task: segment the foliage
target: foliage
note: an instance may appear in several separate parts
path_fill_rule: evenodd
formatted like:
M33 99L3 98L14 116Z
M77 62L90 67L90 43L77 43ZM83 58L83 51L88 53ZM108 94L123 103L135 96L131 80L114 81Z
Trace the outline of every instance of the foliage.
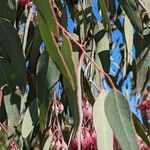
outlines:
M150 25L149 4L149 0L101 0L97 1L91 0L68 0L64 1L60 0L33 0L0 0L0 114L0 149L22 150L23 149L65 150L70 149L111 150L127 150L148 149L150 146L150 90L149 86L150 74ZM133 98L138 96L140 97L136 109L141 111L142 117L141 121L133 114L129 106ZM120 43L119 34L121 35L122 40ZM117 40L114 36L117 31ZM73 26L70 25L73 21Z

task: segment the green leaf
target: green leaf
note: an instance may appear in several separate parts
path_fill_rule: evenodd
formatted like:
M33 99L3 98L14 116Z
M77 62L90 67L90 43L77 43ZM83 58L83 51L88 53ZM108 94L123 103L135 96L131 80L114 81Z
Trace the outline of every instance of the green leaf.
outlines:
M0 86L1 86L5 84L12 85L10 84L15 84L16 79L16 75L14 71L13 67L10 63L10 62L4 59L1 59L0 57Z
M48 109L48 107L50 100L50 91L54 86L58 80L59 78L59 72L55 65L49 56L47 52L48 51L44 51L40 57L39 57L37 65L37 95L38 101L40 112L40 125L41 129L44 129L45 127L46 122L47 118L46 117Z
M15 131L15 127L17 127L19 123L20 118L19 109L21 100L19 96L15 95L14 93L11 93L7 95L4 95L4 102L7 116L8 126L8 137L12 136Z
M149 49L145 49L142 53L142 56L139 57L139 59L137 59L137 64L136 68L137 72L136 84L136 88L138 94L139 93L144 89L145 82L147 78L147 74L149 66L148 65L150 58L150 53Z
M71 44L67 36L64 35L62 44L61 48L61 52L66 63L70 72L74 85L76 85L76 76L74 63L73 58L73 53Z
M96 44L96 52L98 55L100 60L98 65L102 66L104 71L108 73L110 68L110 60L109 41L108 34L104 29L103 25L101 24L96 24L94 30L94 36Z
M126 14L124 21L124 30L126 43L128 55L127 60L128 58L128 62L126 63L130 63L128 64L132 65L133 59L132 49L133 45L133 28L127 15Z
M131 23L135 29L136 30L138 31L136 32L142 33L143 30L142 25L142 24L138 10L137 5L135 1L136 0L119 0L119 2L123 8L131 22Z
M149 17L150 17L149 10L150 12L150 1L148 0L140 0L144 6L147 12Z
M141 137L146 144L150 147L150 142L148 138L147 137L146 132L146 128L145 127L140 121L133 113L132 116L132 117L134 124L137 134Z
M109 17L108 17L106 5L104 0L99 0L99 4L101 9L103 21L104 27L105 25L105 30L108 31L108 30L111 31L111 27Z
M88 100L91 105L93 106L95 101L94 97L91 91L88 81L84 75L83 69L81 72L81 77L82 89L85 96Z
M12 22L14 22L15 21L17 9L15 8L17 7L16 2L15 0L0 0L0 17L3 18L7 19Z
M21 89L24 88L25 88L26 82L26 75L25 64L25 60L24 58L21 44L20 39L17 32L11 23L3 19L0 19L0 43L2 47L2 49L7 55L7 56L11 62L15 70L16 76L16 83Z
M47 49L48 52L51 57L51 58L58 68L62 74L68 82L72 87L74 89L75 89L74 80L72 77L68 67L69 64L66 64L66 63L63 56L62 55L61 51L59 49L56 45L58 44L54 42L56 41L55 40L52 33L49 29L48 26L44 20L44 19L41 18L41 16L39 16L39 24L41 35L46 45Z
M56 42L55 41L54 36L48 27L48 26L44 20L40 15L39 18L39 24L41 35L46 45L47 49L48 52L51 58L56 65L59 70L62 74L64 78L65 85L67 86L67 91L70 95L69 99L71 102L71 106L73 111L74 121L75 121L74 123L75 127L78 127L80 118L79 113L79 108L77 94L77 85L76 81L75 68L73 62L72 50L70 46L70 43L67 37L65 35L62 45L62 50L59 49Z
M37 60L39 53L39 48L42 42L41 36L40 34L39 27L37 26L34 31L34 34L33 41L29 47L28 46L29 58L29 65L28 67L30 71L32 74L36 74L36 70Z
M30 133L33 129L38 119L38 114L39 114L37 105L36 100L33 100L30 104L28 108L27 108L23 119L22 126L22 133L21 131L23 138L27 138Z
M52 137L50 137L52 136L48 137L44 145L43 150L50 150L50 146L52 141Z
M131 117L130 109L127 101L123 95L120 92L115 89L111 91L110 91L106 98L105 103L105 110L107 118L115 136L120 145L122 149L123 150L137 150L138 148L136 141L135 134L135 132Z
M41 0L43 1L39 0L35 0L35 3L39 11L40 15L42 15L44 18L48 26L48 27L53 33L57 34L57 26L55 17L54 17L55 15L53 11L52 4L51 4L52 2L48 0Z
M99 96L96 100L93 107L93 120L96 131L97 137L97 145L99 150L101 149L104 150L113 150L113 133L106 116L105 114L104 105L107 94L107 92L103 90L103 92L102 90Z

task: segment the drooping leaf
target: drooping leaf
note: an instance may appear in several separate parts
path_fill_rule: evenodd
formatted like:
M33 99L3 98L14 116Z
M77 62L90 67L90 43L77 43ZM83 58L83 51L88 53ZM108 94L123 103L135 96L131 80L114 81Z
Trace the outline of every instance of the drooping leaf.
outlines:
M52 136L48 137L44 145L43 150L50 150L50 146L52 141L52 137L50 137Z
M110 22L108 15L108 13L105 2L104 0L99 0L99 3L102 14L103 22L104 26L107 32L108 30L111 31L111 27Z
M55 41L54 36L48 27L47 23L44 21L43 16L39 16L39 24L41 35L46 45L47 49L48 52L51 57L51 58L56 65L59 70L62 74L64 78L65 84L66 86L67 84L67 91L71 96L69 100L74 102L72 103L71 101L71 106L73 111L74 121L75 121L74 124L76 128L78 127L80 119L79 112L79 108L77 94L78 93L77 90L76 75L73 73L75 73L72 55L72 50L70 46L69 41L66 36L65 38L64 36L64 43L66 43L65 47L64 47L65 49L62 48L62 50L59 49L56 42Z
M83 71L81 71L81 82L83 91L83 95L85 95L85 96L88 100L91 105L93 106L95 101L95 100L92 93L88 82L85 76L84 75Z
M103 25L99 24L96 24L95 27L94 32L94 36L96 44L96 52L98 55L100 60L99 64L100 63L99 65L101 66L102 64L103 69L105 72L109 72L110 66L110 56L109 45L109 41L108 34L104 29Z
M30 133L33 129L38 119L38 113L39 115L38 110L36 99L35 101L34 99L26 110L22 124L22 128L21 131L23 138L27 138Z
M44 129L45 127L46 121L46 117L50 100L50 91L54 85L58 81L59 77L59 72L55 65L49 56L46 50L45 50L40 57L37 64L37 96L40 112L40 125L41 129Z
M16 14L17 10L16 9L17 5L15 0L0 0L0 17L3 18L7 19L12 22L14 22L16 17Z
M46 22L48 27L53 33L57 34L57 26L56 21L54 15L55 17L52 7L52 2L47 0L42 0L44 1L39 0L35 0L35 3L39 11L40 15L42 15L44 18Z
M36 70L37 60L39 53L39 48L42 42L41 35L40 34L39 27L36 27L34 31L33 43L32 41L31 46L30 45L28 49L29 54L29 58L27 59L29 59L29 63L28 67L30 71L32 74L36 74Z
M126 43L127 49L127 55L128 55L127 59L129 64L132 65L133 57L132 51L133 43L133 28L127 15L126 14L124 21L124 30Z
M93 107L93 118L94 124L96 131L97 137L97 141L98 149L101 150L99 149L106 150L113 150L113 133L106 116L105 114L104 105L107 94L107 92L103 90L103 92L102 90L99 96L96 100Z
M138 148L136 141L135 134L135 132L131 117L130 110L128 103L124 96L119 92L115 89L111 91L110 91L106 98L105 103L105 110L107 118L115 136L120 145L122 149L123 150L137 150Z
M0 59L0 86L5 85L3 84L8 84L10 86L11 85L15 85L16 78L16 74L15 73L13 67L10 63L10 62L4 59Z
M150 53L149 49L146 49L142 52L143 56L139 57L142 59L137 59L137 63L138 63L136 67L137 73L136 83L136 87L137 93L140 93L144 87L147 76L148 69L149 67L148 68L148 64L150 61Z
M136 30L138 31L136 32L142 33L143 28L142 30L142 24L138 10L137 5L135 0L119 0L119 2L126 13L131 22L131 23L135 29Z
M25 60L23 54L21 43L17 32L11 23L3 19L0 19L0 44L1 42L2 49L6 54L9 59L15 70L16 76L16 85L18 85L21 89L25 88L26 80Z
M74 82L68 67L69 64L67 65L62 55L62 54L57 45L57 43L55 43L55 40L52 33L49 29L47 24L41 16L39 16L39 26L41 34L42 37L46 45L47 49L48 52L51 57L51 58L54 62L60 71L72 87L73 88L75 88Z
M19 115L20 107L19 109L20 105L20 97L19 97L14 93L9 93L8 95L4 95L4 102L7 116L8 124L8 137L12 136L16 129L14 128L17 127L20 119L20 113Z
M137 133L150 148L150 142L146 134L146 128L145 127L140 121L133 113L132 116L135 128Z

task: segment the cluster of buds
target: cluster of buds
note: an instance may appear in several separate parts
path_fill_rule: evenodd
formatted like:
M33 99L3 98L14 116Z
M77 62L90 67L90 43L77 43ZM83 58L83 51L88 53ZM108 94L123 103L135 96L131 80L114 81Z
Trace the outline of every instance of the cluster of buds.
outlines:
M61 131L59 127L56 127L56 128L53 132L50 128L49 132L49 136L53 137L52 138L51 147L51 149L56 150L67 150L68 147L65 141L64 142L64 137L62 135Z
M145 100L141 102L137 105L137 108L141 110L150 109L150 101L149 100Z
M144 141L137 135L137 141L139 148L139 150L150 150L150 149Z
M52 119L51 123L50 128L48 131L48 136L52 137L51 148L51 149L56 150L67 150L68 147L65 141L64 142L64 137L63 137L60 125L58 119L58 115L62 113L64 109L63 105L60 101L56 99L56 95L54 93L53 99L51 103L49 108L51 112L52 116L51 121Z
M141 111L145 111L144 115L145 113L145 116L143 116L149 120L150 120L150 89L148 88L147 88L144 93L143 96L144 94L143 99L137 106L137 108L141 110Z
M26 6L30 4L31 2L31 0L21 0L19 1L22 6Z
M93 116L92 109L89 103L86 99L83 99L82 101L82 105L83 119L81 133L81 137L80 141L82 150L97 150L97 148L96 134L93 124ZM75 136L71 141L70 145L73 150L76 150L78 146L78 140Z

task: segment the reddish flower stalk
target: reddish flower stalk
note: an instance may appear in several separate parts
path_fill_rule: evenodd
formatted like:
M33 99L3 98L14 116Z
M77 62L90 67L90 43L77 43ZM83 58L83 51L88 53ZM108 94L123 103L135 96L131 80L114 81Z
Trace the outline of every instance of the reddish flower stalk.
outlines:
M7 130L5 126L1 123L0 122L0 126L7 135Z
M11 150L18 150L16 144L16 142L15 141L11 141L10 144Z
M81 44L77 41L75 41L77 40L73 38L67 30L66 32L66 29L57 22L57 25L62 29L63 33L67 35L75 44L79 46L80 49L85 55L94 65L98 70L99 72L104 74L109 81L112 87L115 88L115 86L113 82L110 77L104 70L100 69L96 62L88 55L85 49L85 45Z

